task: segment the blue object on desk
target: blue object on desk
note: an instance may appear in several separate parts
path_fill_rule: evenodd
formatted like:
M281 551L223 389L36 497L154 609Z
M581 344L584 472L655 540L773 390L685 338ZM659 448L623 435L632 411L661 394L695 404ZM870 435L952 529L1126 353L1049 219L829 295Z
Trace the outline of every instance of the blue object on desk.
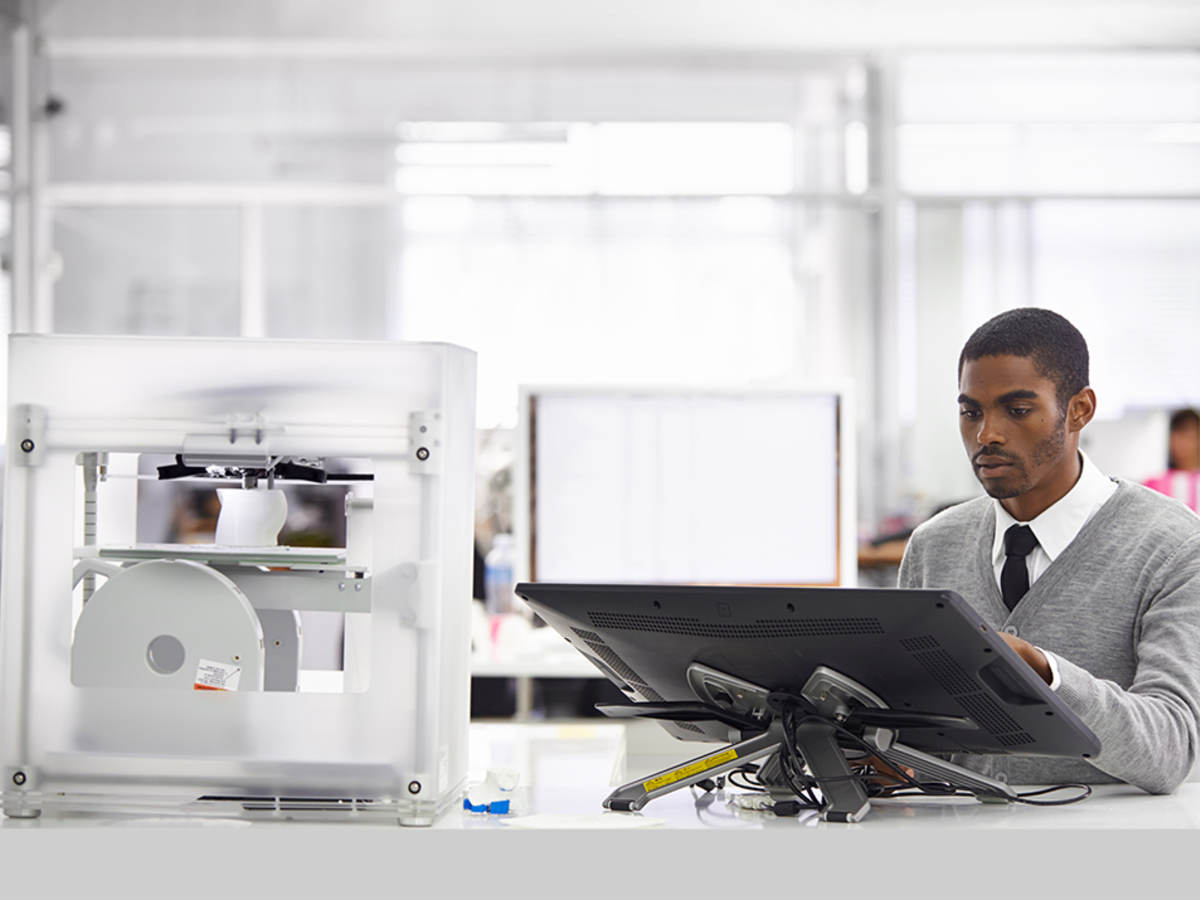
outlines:
M489 803L472 804L469 799L464 798L463 803L463 808L469 812L486 813L501 815L508 814L510 810L510 800L503 800L493 801Z

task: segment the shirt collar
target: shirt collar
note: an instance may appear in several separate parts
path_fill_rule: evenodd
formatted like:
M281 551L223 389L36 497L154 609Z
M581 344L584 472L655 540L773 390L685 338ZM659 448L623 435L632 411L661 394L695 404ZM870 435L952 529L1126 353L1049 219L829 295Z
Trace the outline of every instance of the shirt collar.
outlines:
M1080 451L1082 465L1080 477L1069 492L1031 521L1020 523L1007 512L998 500L993 500L995 515L995 526L992 557L995 564L1005 557L1004 542L1005 533L1012 524L1027 524L1032 529L1040 547L1051 561L1063 552L1091 517L1109 498L1117 485L1091 462L1087 455Z

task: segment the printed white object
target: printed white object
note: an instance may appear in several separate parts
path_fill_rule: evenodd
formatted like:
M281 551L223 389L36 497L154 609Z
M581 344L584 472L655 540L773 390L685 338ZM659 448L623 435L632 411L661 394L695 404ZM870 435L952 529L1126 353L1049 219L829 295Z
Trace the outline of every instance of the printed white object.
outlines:
M251 547L277 545L278 534L287 518L287 501L284 492L279 489L251 489L230 488L217 490L221 506L214 540L218 545Z

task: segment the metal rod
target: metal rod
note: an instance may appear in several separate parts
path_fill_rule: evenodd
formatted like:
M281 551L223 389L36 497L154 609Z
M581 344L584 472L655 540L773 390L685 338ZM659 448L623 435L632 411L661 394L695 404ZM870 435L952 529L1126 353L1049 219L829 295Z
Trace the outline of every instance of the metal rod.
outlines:
M11 36L11 151L12 259L11 263L12 305L10 323L13 332L30 332L34 325L34 229L33 209L35 201L33 185L32 96L32 41L31 26L25 21L13 28Z

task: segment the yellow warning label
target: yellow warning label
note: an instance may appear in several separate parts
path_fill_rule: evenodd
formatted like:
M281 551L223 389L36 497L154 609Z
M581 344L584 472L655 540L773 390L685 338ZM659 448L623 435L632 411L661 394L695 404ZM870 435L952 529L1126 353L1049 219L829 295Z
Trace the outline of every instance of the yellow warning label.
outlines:
M703 772L738 758L736 751L730 748L719 753L695 761L673 771L665 773L643 783L643 787L648 793Z

